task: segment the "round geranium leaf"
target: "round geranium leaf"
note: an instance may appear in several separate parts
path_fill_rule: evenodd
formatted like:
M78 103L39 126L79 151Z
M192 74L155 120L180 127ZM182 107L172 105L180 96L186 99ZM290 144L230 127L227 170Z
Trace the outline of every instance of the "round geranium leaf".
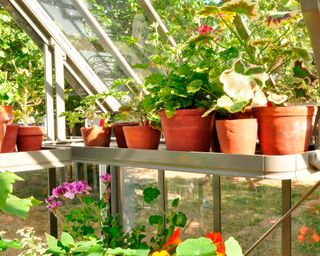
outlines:
M216 249L215 245L213 244L211 240L207 238L201 237L202 238L194 239L188 239L183 242L178 246L176 250L177 256L188 256L192 255L193 256L210 256L215 255Z

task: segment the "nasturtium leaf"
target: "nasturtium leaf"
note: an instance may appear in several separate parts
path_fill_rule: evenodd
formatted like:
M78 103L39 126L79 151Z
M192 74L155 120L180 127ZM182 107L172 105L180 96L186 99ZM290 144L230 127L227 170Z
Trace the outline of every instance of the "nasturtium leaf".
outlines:
M88 255L97 256L104 255L104 252L101 244L99 240L92 240L90 241L81 241L76 243L74 249L72 249L72 253L88 253Z
M123 249L118 247L118 248L113 249L109 248L106 255L109 256L123 255L124 256L148 256L149 252L149 249L139 249L135 250L131 249Z
M226 253L226 255L231 256L243 256L242 250L238 242L232 237L231 237L225 241Z
M187 92L190 93L194 93L198 92L201 88L202 84L202 81L200 80L194 80L188 84L187 87Z
M174 214L173 219L174 220L172 220L175 226L181 227L185 227L187 222L187 218L185 214L186 213L181 212L177 212L179 213Z
M160 191L156 188L149 187L143 190L144 200L146 203L150 203L156 199L160 195Z
M46 234L47 243L48 247L48 251L47 249L46 253L51 253L55 255L64 255L65 253L65 252L62 248L58 246L58 242L59 242L56 238L48 234Z
M213 244L211 240L207 238L201 237L202 238L194 239L188 239L183 242L179 244L176 250L177 256L210 256L215 255L216 249L215 245Z

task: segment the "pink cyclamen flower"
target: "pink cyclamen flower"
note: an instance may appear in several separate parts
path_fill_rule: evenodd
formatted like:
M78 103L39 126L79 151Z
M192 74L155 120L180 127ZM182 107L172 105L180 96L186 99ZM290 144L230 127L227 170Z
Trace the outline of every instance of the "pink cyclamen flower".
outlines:
M107 173L105 174L104 174L100 176L101 180L105 183L107 183L111 182L112 178L112 175Z
M70 199L74 199L75 195L78 194L82 194L84 193L89 194L89 192L92 188L86 183L88 182L82 181L74 181L76 182L68 183L63 183L63 187L64 185L66 189L66 191L63 196Z
M211 26L207 25L205 25L201 24L200 26L195 29L200 35L204 35L210 33L214 32L213 31L213 28Z
M52 210L53 209L57 208L57 207L61 206L62 203L61 202L57 200L55 196L52 196L48 197L45 201L46 205L47 203L47 208Z

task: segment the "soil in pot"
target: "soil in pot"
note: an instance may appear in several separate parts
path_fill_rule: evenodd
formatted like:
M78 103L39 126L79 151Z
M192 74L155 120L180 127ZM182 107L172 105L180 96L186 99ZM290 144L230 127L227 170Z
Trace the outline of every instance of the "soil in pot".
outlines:
M219 141L221 149L221 152L225 153L234 154L240 154L251 155L255 154L257 134L258 126L257 119L237 119L233 120L216 120L216 127Z
M143 149L158 149L158 148L160 141L161 132L158 130L148 126L124 126L123 129L126 141L128 148Z
M16 149L15 145L16 147L17 135L19 126L17 125L7 125L6 127L4 136L2 144L0 142L0 152L3 153L7 153L14 152Z
M160 115L162 128L165 139L166 145L168 150L183 151L197 151L208 152L210 148L212 132L213 124L213 116L201 117L206 111L203 109L185 109L183 110L177 110L176 114L171 118L167 117L164 111L160 111L159 114Z
M261 107L253 108L254 115L258 120L258 135L262 153L266 155L273 155L296 154L302 153L308 149L311 134L317 112L317 106L291 106L289 107Z
M18 132L17 141L17 145L18 151L34 151L41 150L43 137L44 133L43 127L37 126L29 126L25 127L19 127Z
M137 126L140 124L137 122L122 122L120 123L115 123L113 126L113 131L116 138L116 141L119 148L127 148L127 145L123 130L123 127L126 126Z
M88 128L84 127L81 128L81 132L83 140L85 146L90 146L105 147L109 147L112 128L110 127L105 127L95 126L97 127L92 127Z

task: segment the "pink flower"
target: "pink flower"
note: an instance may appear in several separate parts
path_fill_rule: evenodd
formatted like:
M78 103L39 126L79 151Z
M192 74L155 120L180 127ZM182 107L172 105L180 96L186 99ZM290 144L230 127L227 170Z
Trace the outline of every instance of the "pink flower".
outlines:
M112 175L107 173L105 174L100 176L101 180L105 183L110 183L112 179Z
M52 190L52 196L56 197L57 198L64 195L67 191L67 190L66 186L62 185L61 185L57 187Z
M82 181L74 181L76 182L68 183L63 183L67 190L64 194L63 196L70 199L74 199L75 195L78 194L82 194L84 193L89 194L89 192L92 188L86 183L88 182Z
M45 201L46 205L47 203L47 208L52 210L60 206L61 206L61 202L57 200L55 196L52 196L48 197Z

